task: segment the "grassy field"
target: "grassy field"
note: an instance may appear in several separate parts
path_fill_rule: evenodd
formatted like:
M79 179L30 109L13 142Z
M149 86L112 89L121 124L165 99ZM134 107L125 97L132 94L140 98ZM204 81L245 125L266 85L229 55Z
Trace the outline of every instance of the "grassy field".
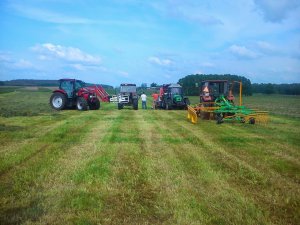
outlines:
M244 224L300 224L300 127L300 96L268 96L260 95L244 98L244 104L270 111L270 121L268 125L232 123L217 124L213 121L200 121L196 126L186 121L186 111L138 110L126 109L119 111L115 104L103 103L100 110L81 112L72 109L60 112L52 111L47 103L51 93L46 89L21 89L0 91L0 224ZM193 96L192 101L197 103L197 98Z

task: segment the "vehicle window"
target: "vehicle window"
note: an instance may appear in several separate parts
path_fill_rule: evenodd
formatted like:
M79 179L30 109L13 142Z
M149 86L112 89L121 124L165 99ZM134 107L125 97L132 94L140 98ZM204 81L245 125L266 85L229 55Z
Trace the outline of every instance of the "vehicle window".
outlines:
M75 83L75 89L79 89L85 86L85 83L81 81L78 81L78 79Z
M61 89L65 90L69 98L70 96L71 98L73 91L73 81L62 81L61 84Z
M71 81L63 81L61 84L61 89L66 90L72 90L73 88L73 82Z
M181 95L182 91L181 88L171 88L171 92L172 94Z
M136 86L121 86L120 88L120 92L136 92Z

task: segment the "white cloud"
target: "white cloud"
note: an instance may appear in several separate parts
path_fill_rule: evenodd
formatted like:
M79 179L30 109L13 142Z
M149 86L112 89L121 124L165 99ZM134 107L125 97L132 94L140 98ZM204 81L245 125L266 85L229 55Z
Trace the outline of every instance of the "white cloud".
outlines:
M153 64L159 65L162 66L169 66L173 64L173 61L169 59L161 59L157 57L153 56L151 57L149 57L148 60L150 62Z
M13 67L20 69L29 69L34 68L34 66L30 61L22 59L20 59L20 60L14 63L13 62Z
M40 53L39 58L43 60L47 59L56 58L61 59L72 62L80 62L90 64L100 64L101 62L101 58L96 56L93 56L89 54L82 52L80 49L72 47L67 47L59 45L55 45L50 43L47 43L43 44L38 44L30 49L34 51Z
M5 53L1 53L0 51L0 62L7 62L11 61L11 59L9 55Z
M300 6L300 1L298 0L254 0L255 3L264 16L265 21L276 22L280 22L286 18L290 12L294 10Z
M229 47L229 51L236 56L240 58L244 58L249 59L257 58L258 56L258 54L251 50L243 46L233 45Z
M270 51L274 51L275 49L275 47L269 43L264 41L258 41L257 44L258 47L263 50Z
M188 0L184 1L178 0L168 0L166 1L152 2L151 6L155 8L155 9L160 11L161 13L171 17L176 18L182 19L184 20L198 23L202 25L221 25L223 24L222 20L217 17L216 15L212 14L209 13L209 10L207 10L207 5L201 1Z
M23 70L31 69L35 69L37 68L33 63L28 60L22 58L20 59L16 59L12 54L8 53L1 53L0 51L0 62L2 67L9 68L15 70L20 70L25 69Z
M30 7L23 4L22 5L16 4L12 4L11 7L13 9L18 13L23 16L32 19L45 22L60 24L90 24L95 22L89 19L79 17L69 16L63 14L57 13L42 9L34 7Z

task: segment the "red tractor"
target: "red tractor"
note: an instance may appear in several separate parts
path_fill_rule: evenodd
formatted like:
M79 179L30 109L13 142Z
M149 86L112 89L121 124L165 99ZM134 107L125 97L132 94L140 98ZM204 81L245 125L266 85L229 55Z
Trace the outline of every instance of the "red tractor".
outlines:
M53 109L60 110L67 108L71 108L75 107L79 110L85 110L89 109L94 110L98 110L100 107L100 100L104 102L109 102L109 96L102 86L98 85L94 85L90 86L86 85L83 81L74 79L59 79L59 89L54 91L50 98L50 104Z

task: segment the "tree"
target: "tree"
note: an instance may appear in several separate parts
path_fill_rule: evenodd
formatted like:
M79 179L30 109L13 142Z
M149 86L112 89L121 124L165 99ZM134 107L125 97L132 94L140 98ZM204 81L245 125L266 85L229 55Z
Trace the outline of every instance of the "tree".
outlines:
M153 83L155 82L151 83L150 87L157 87L158 86L157 83Z

